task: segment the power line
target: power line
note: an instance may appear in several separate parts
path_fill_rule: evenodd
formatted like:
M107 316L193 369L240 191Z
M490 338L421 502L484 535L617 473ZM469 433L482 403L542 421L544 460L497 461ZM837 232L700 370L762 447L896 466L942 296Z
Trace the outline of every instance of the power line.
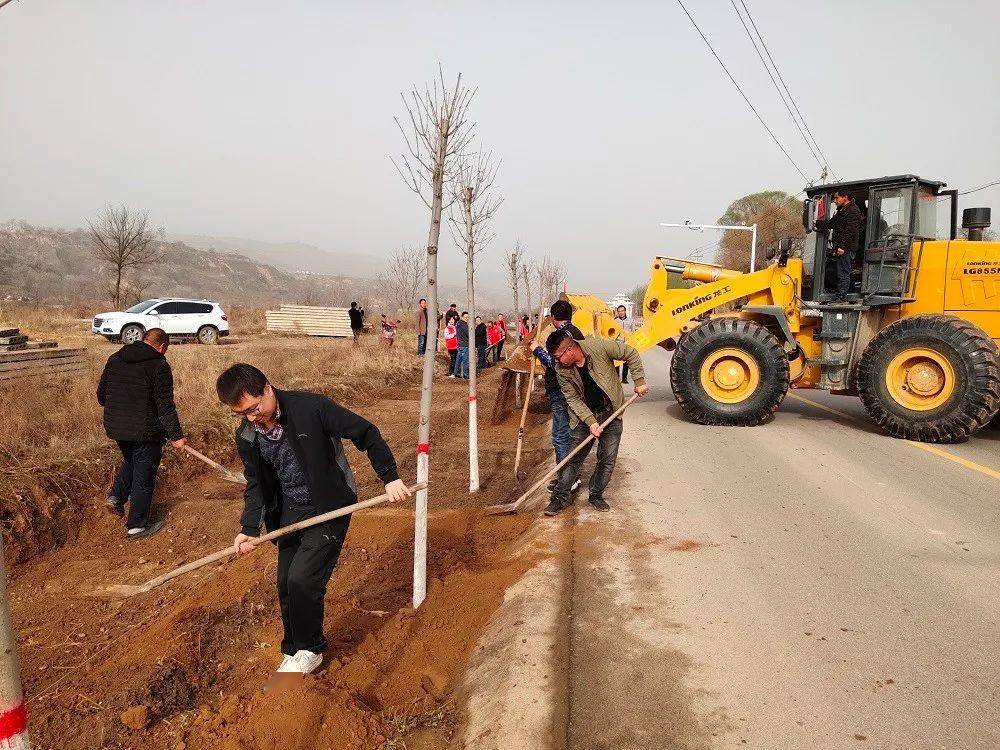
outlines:
M829 165L829 161L822 150L819 144L805 120L800 109L795 101L776 64L744 0L740 0L742 6L755 32L760 40L762 46L781 84L788 96L789 100L794 108L800 119L804 128L812 140L824 163L837 180L838 179L836 174Z
M730 0L731 4L755 50L755 51L788 113L821 170L823 169L824 165L806 134L785 98L779 85L759 48L758 44L738 8L734 0Z
M676 0L702 39L750 109L778 147L806 183L811 181L797 164L763 119L714 49L681 0Z
M992 182L964 191L958 193L958 195L965 195L977 192L996 185L1000 185L1000 179L999 179Z

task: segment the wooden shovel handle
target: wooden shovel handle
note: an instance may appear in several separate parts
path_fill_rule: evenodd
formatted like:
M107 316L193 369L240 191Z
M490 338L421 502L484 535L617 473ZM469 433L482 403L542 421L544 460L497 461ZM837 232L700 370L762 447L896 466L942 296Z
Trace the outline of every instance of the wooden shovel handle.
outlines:
M513 503L509 507L511 511L516 510L526 499L564 466L580 451L591 442L594 438L593 434L589 434L586 438L569 453L566 457L550 470ZM604 428L621 415L633 402L639 398L639 394L635 394L618 409L609 416L600 426Z
M532 360L528 379L527 380L519 427L514 466L514 474L516 475L518 471L521 458L523 439L523 435L529 403L537 362L537 358L532 354Z
M226 478L230 478L234 481L238 481L244 484L246 483L245 478L227 468L211 459L197 450L186 444L180 447L187 452L223 474Z
M388 502L389 494L383 494L368 500L363 501L282 527L252 540L255 547L263 543L312 526L368 508ZM140 586L140 591L146 592L187 573L234 555L238 551L231 545L223 549L177 568L153 579ZM427 482L421 482L409 487L411 494L427 487Z

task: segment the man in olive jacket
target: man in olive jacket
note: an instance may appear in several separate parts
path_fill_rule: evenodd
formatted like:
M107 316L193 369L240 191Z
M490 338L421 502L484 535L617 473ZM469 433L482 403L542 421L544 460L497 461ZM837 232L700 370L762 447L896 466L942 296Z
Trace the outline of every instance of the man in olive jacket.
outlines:
M108 509L123 516L125 503L130 504L126 525L128 538L133 540L147 537L162 529L164 521L149 523L149 513L164 441L168 438L175 447L186 445L174 400L172 370L165 357L170 340L163 330L154 328L146 331L142 341L126 345L108 359L97 387L97 400L104 410L103 420L107 436L117 442L124 459L107 500Z
M623 426L622 417L618 417L605 427L600 427L626 400L615 364L615 360L626 361L632 373L636 394L642 396L648 391L641 359L635 348L623 342L587 337L578 341L565 328L551 333L546 342L546 350L557 361L556 374L560 388L565 396L569 410L572 445L576 446L592 434L598 443L597 464L590 479L589 501L595 509L605 512L611 509L602 495L610 481L616 462ZM591 448L592 442L572 458L560 472L545 514L551 516L560 513L570 502L572 487L579 477L583 463Z
M393 502L411 495L398 476L395 459L376 426L321 394L280 390L272 386L260 369L239 362L220 374L216 384L219 399L242 419L235 435L247 482L239 531L233 545L242 555L254 550L262 523L268 532L357 502L357 487L340 440L349 438L367 456ZM343 516L282 537L278 541L277 588L284 630L281 647L284 658L277 672L310 673L321 664L326 644L323 629L324 597L347 532L350 516Z

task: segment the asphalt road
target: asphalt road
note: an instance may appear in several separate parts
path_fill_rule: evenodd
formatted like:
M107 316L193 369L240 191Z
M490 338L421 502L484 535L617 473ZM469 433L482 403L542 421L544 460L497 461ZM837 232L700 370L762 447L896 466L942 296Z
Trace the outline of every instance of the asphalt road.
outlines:
M571 748L995 748L1000 740L1000 432L981 434L966 444L929 450L878 433L856 400L804 390L788 398L772 423L756 428L710 428L690 423L673 400L667 381L668 355L655 349L644 356L653 390L627 413L619 467L608 498L614 512L600 515L586 505L586 491L580 492L576 511L557 521L575 530L571 583L567 745Z

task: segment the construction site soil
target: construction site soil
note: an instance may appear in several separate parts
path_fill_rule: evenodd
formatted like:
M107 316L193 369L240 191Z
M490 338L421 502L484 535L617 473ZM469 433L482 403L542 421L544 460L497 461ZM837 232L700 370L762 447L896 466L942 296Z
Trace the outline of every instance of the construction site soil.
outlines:
M168 448L153 513L167 521L165 531L143 542L126 542L120 519L104 511L103 501L112 470L109 460L77 481L71 498L63 497L38 538L22 527L23 562L13 565L9 586L33 747L63 750L139 747L170 750L443 747L462 717L449 699L471 651L507 589L534 561L516 545L531 522L530 517L490 516L482 508L515 499L520 488L512 480L513 443L517 432L517 415L480 430L481 492L468 494L467 383L438 377L435 390L432 437L427 601L415 612L411 606L413 523L412 504L357 513L327 594L325 627L330 645L319 673L304 677L274 678L281 632L275 589L276 555L271 544L229 563L208 567L145 594L117 600L91 596L105 585L138 583L232 543L242 503L241 488ZM395 452L403 478L413 481L420 373L414 365L396 382L352 388L349 383L323 383L323 388L378 425ZM544 415L529 420L525 464L546 459ZM348 446L364 498L382 490L365 458ZM205 451L231 468L238 468L232 443L221 439ZM491 405L501 373L494 367L481 377L480 401ZM37 396L49 404L56 394L36 389ZM233 359L244 346L237 345L224 358Z

